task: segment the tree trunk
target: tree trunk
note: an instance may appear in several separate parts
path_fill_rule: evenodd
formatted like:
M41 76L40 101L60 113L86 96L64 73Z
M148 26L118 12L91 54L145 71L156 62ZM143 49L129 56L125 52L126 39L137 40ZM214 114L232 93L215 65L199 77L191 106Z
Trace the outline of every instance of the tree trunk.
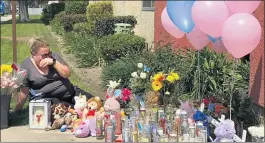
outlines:
M27 0L20 0L18 1L19 5L19 19L21 22L28 21L29 21L28 6Z

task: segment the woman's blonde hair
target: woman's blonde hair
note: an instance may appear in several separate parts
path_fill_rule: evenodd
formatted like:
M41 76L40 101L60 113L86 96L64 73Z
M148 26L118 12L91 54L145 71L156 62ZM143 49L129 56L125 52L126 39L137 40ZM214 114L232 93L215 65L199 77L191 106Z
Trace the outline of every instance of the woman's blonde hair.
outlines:
M40 48L47 47L50 45L45 41L44 41L37 37L34 37L32 38L27 42L29 43L27 43L30 48L30 50L31 54L36 53L38 52Z

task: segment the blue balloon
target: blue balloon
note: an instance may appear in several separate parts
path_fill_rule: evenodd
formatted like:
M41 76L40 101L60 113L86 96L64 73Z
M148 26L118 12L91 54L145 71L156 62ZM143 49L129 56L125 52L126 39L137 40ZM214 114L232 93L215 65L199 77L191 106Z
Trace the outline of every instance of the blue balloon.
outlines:
M214 38L208 35L207 35L209 39L212 43L216 42L217 40L221 40L221 36L217 38Z
M166 4L167 11L170 18L173 23L183 32L187 33L191 32L195 24L194 23L192 19L192 7L195 1L176 1L168 0Z

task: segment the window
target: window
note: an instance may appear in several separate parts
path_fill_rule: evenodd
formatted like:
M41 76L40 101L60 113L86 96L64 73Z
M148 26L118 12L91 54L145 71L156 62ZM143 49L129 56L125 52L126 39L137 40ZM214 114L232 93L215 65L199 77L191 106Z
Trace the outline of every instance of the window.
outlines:
M154 11L154 6L155 0L143 0L142 3L142 10L145 11Z

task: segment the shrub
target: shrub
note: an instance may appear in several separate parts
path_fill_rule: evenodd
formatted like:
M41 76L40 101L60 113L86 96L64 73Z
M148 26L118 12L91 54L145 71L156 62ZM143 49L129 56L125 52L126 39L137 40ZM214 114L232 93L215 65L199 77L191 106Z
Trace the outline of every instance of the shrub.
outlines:
M74 32L85 32L89 34L91 33L91 29L88 23L86 22L82 22L84 23L78 23L74 24L73 29Z
M113 10L112 3L110 2L95 2L97 3L89 4L87 7L86 15L89 22L93 23L93 25L96 21L110 17L114 16L113 15Z
M140 62L146 63L143 61L145 61L141 54L134 54L136 55L126 56L128 57L123 57L120 59L119 59L112 64L111 64L104 66L101 75L101 82L102 88L106 88L106 86L109 82L109 80L117 80L121 79L121 85L125 86L123 87L128 87L129 81L129 80L131 77L131 73L137 70L137 63Z
M70 15L66 15L63 17L62 18L61 24L66 32L72 31L73 29L73 25L77 23L87 22L87 20L85 14L68 14Z
M50 22L54 17L54 16L62 11L64 11L65 7L65 4L63 3L54 3L47 5L43 8L42 13L41 20L42 20L44 24L48 25Z
M99 64L98 63L100 59L100 54L95 45L97 39L92 36L89 35L84 32L67 32L69 33L65 33L65 39L67 46L71 47L69 48L71 49L67 51L73 53L77 59L77 63L79 67L91 67L97 64Z
M77 0L73 1L66 1L65 10L67 14L85 14L86 12L86 7L88 3L88 1L80 0Z
M111 35L103 37L98 41L98 46L99 46L101 51L102 57L106 63L110 63L122 57L126 57L124 56L129 55L136 53L141 53L145 47L145 39L141 37L135 35L125 34L114 34L116 35Z
M127 23L132 25L132 27L136 27L135 26L137 23L137 21L135 17L133 16L114 16L116 17L111 17L103 19L96 21L94 29L94 35L99 36L99 37L109 35L114 34L115 26L116 23Z
M66 16L66 13L67 12L63 11L59 13L55 15L55 16L50 23L52 31L55 32L60 35L63 35L64 31L64 27L62 25L62 18Z

